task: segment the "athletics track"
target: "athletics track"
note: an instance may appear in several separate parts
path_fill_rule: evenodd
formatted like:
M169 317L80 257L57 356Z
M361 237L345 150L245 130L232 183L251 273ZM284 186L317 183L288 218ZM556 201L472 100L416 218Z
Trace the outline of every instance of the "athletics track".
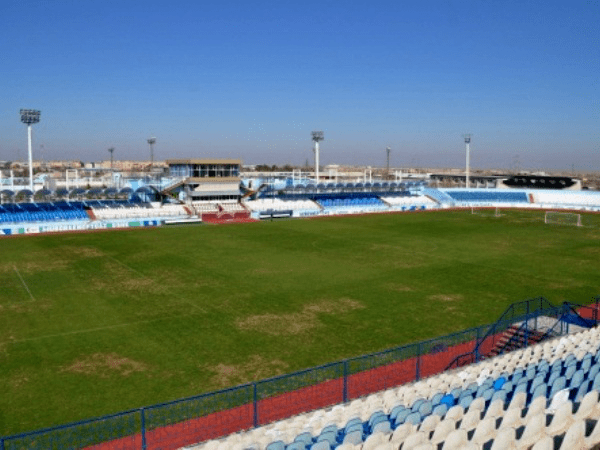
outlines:
M206 416L146 431L146 445L148 450L172 450L204 441L221 437L239 431L253 428L254 418L254 405L250 403L245 405L211 414ZM259 425L263 425L302 413L343 403L343 378L338 378L258 401L257 408ZM404 360L347 376L348 399L352 400L366 395L414 381L417 370L417 356ZM456 356L469 352L474 348L475 340L449 347L444 351L421 356L419 363L420 378L424 378L444 371ZM96 450L137 450L142 448L141 434L87 447Z
M346 382L348 400L352 400L373 393L415 381L418 365L419 378L424 378L443 372L455 358L473 350L476 340L472 340L467 342L448 347L443 351L410 358L386 365L349 375ZM146 431L146 449L151 450L172 450L228 435L232 433L253 428L254 424L254 405L250 403L244 405L175 424L165 426ZM257 401L258 424L263 425L299 414L343 403L344 378L338 378ZM142 448L142 436L138 434L89 447L94 450L137 450ZM579 307L578 312L583 318L597 320L600 313L598 304ZM480 354L487 354L505 332L500 332L485 340L480 350Z

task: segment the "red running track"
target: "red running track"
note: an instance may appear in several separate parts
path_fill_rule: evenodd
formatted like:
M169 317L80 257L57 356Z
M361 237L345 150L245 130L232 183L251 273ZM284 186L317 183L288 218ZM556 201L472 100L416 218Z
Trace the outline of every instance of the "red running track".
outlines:
M418 362L420 378L425 378L443 372L456 357L473 350L475 340L447 347L444 351L422 355L419 360L415 357L349 375L347 379L347 393L350 400L414 381L416 376ZM202 417L146 431L147 450L163 449L170 450L221 437L235 432L253 428L254 412L253 404L247 404L242 406L218 412ZM309 411L334 405L343 402L344 378L338 378L268 398L259 400L257 408L259 426ZM136 450L141 448L141 434L104 443L91 447L96 450ZM599 306L595 304L579 308L578 313L585 318L595 318L600 316ZM501 332L489 337L483 343L479 353L486 355L505 332Z
M221 437L235 432L252 428L254 421L254 412L253 403L211 414L206 416L146 431L147 450L162 449L176 449L204 441ZM342 377L275 396L260 400L257 405L258 423L262 425L313 410L343 403L344 381ZM407 383L415 380L417 368L417 357L404 360L350 375L347 378L348 399L353 399ZM446 348L443 352L421 356L419 370L422 377L430 376L444 371L454 358L473 349L475 340ZM141 435L139 434L88 447L95 450L132 450L141 448Z

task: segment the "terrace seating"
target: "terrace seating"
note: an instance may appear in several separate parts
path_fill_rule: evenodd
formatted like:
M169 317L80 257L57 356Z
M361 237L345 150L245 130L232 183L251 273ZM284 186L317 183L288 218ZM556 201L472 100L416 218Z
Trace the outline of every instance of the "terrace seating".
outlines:
M200 202L195 201L191 203L194 209L195 209L198 214L209 213L215 213L219 212L219 210L216 203L212 202Z
M325 198L318 198L317 201L323 208L332 209L341 208L348 209L370 207L377 207L382 208L386 206L379 198L373 195L363 195L347 196L343 195L337 196L333 195Z
M532 192L535 204L536 203L549 206L558 206L567 208L571 207L577 209L582 208L590 208L595 209L600 207L600 194L597 192L575 191L537 190Z
M416 449L547 448L563 449L588 448L600 444L600 402L598 390L600 386L600 329L594 328L571 335L547 341L411 384L370 395L330 409L315 411L259 428L247 434L239 433L218 441L213 441L193 448L232 448L234 442L244 448L270 449L388 449Z
M476 190L447 190L444 192L457 202L470 204L483 203L489 204L492 203L500 203L504 204L511 203L528 203L527 193L520 191L515 192L495 189L478 189Z
M247 201L244 203L246 207L252 211L262 212L272 210L317 210L321 208L316 203L311 200L305 199L294 200L274 198L262 198L257 200Z
M63 202L57 202L55 203L26 203L4 204L0 205L0 224L7 223L5 224L28 223L62 221L85 220L89 220L83 204Z
M419 196L382 196L381 199L392 206L411 207L411 206L426 207L432 207L438 204L429 198L429 197L422 195Z
M166 217L177 217L188 216L189 214L182 204L164 204L154 207L143 207L142 204L112 204L110 207L104 204L99 207L92 207L93 211L96 218L100 220L123 219L144 219Z
M222 211L231 212L244 212L247 210L241 204L236 201L222 201L217 204L222 208Z

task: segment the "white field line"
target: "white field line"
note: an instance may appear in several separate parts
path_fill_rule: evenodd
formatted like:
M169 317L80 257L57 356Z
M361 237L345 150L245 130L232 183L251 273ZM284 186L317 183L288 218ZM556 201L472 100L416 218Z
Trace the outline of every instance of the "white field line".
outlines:
M137 321L119 324L109 325L101 327L91 328L47 335L11 340L3 342L0 342L0 346L8 344L14 344L33 341L80 334L91 333L110 329L119 328L155 322L181 318L186 318L191 316L200 315L200 313L197 314L191 313L189 314L184 314L173 316L164 316L160 318Z
M104 255L108 258L129 270L150 281L156 285L157 281L151 278L139 271L109 255ZM207 312L205 310L191 302L180 298L173 297L173 300L175 300L186 305L199 312L203 313Z
M31 299L30 301L27 301L27 303L31 302L35 302L36 300L32 294L26 283L15 265L13 265L13 268L15 272L19 278L23 286L29 295ZM20 303L26 303L24 302L17 302Z

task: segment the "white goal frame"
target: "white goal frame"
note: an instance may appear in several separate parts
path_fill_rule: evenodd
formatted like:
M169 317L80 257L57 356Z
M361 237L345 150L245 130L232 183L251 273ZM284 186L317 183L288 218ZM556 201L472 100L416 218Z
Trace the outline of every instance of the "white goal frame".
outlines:
M490 207L473 207L472 205L471 210L471 214L481 214L482 209L483 210L489 210L492 208ZM504 215L500 213L501 209L500 208L496 206L494 209L493 217L499 217Z
M568 212L550 211L545 211L544 222L546 224L571 225L582 227L581 218L581 214L577 213ZM558 220L553 220L556 218Z

